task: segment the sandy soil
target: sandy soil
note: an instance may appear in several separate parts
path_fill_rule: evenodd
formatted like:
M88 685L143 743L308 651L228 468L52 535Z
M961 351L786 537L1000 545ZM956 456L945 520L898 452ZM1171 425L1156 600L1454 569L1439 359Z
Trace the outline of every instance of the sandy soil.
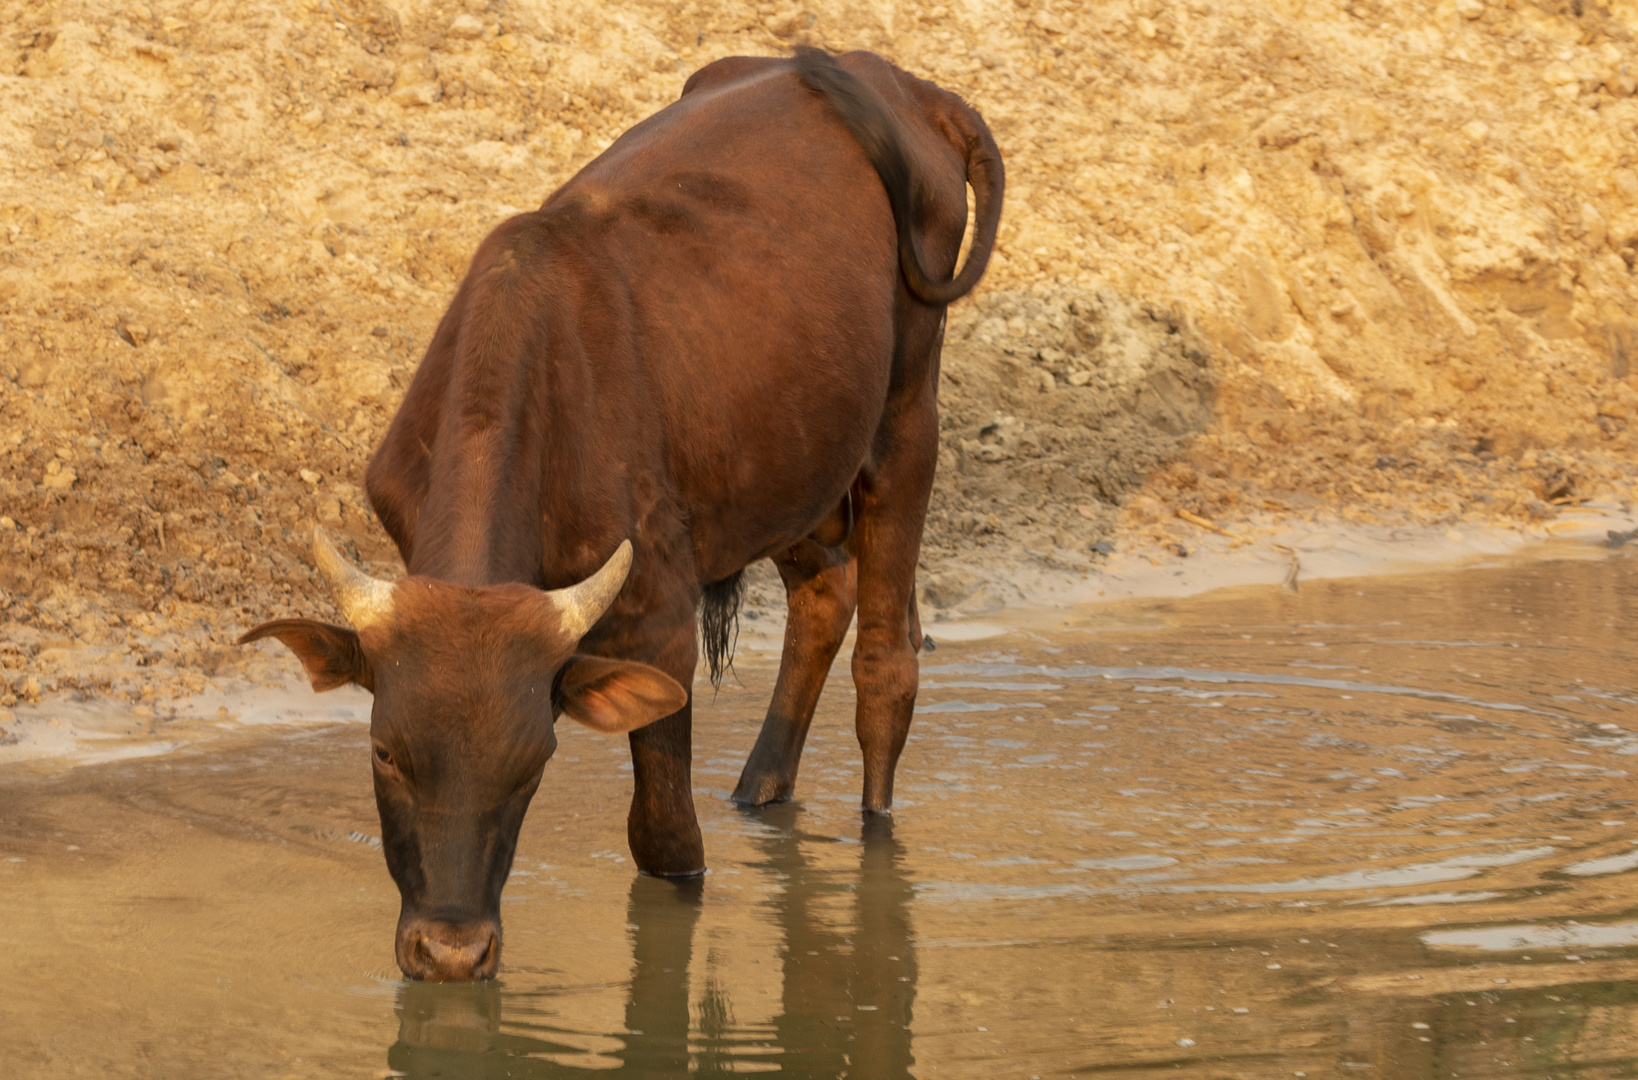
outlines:
M1010 190L998 255L979 293L952 310L944 394L946 437L926 545L924 598L933 612L1016 598L1006 583L1039 573L1093 580L1110 553L1183 561L1202 533L1179 509L1238 530L1530 528L1594 494L1618 511L1636 479L1628 423L1637 404L1638 294L1637 3L1564 2L1320 3L730 3L138 2L13 0L0 14L0 710L51 696L102 697L145 708L223 677L282 682L284 660L227 646L243 626L276 615L330 611L306 564L312 522L342 532L377 573L396 573L393 554L361 498L361 471L476 243L499 220L538 201L633 122L673 99L689 72L719 55L780 52L797 41L875 49L965 95L987 116L1009 160ZM776 599L764 576L752 600Z

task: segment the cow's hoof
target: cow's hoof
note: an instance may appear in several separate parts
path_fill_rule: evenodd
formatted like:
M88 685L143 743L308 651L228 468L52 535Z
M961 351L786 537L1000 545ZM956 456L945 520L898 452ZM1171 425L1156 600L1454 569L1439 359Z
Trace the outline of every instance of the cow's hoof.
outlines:
M643 875L660 879L678 881L685 881L702 877L709 871L706 867L702 866L697 869L685 871L655 871L639 868L639 872Z
M793 798L794 786L779 777L767 775L758 778L743 777L730 798L737 807L747 809L758 808L788 802Z

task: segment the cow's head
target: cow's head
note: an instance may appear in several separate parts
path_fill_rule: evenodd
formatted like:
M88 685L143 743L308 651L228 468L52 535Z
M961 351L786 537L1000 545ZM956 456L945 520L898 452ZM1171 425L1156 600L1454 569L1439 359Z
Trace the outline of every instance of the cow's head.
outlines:
M453 982L493 977L500 953L499 901L525 811L556 745L554 721L561 713L605 734L631 731L682 708L687 696L678 682L648 665L576 653L577 643L620 593L631 563L631 545L625 541L600 571L576 586L548 592L520 584L467 588L416 575L390 583L368 577L343 560L321 531L315 531L315 561L355 630L303 619L284 619L260 625L240 638L241 644L275 636L299 657L316 691L354 682L374 693L371 728L374 783L386 861L403 899L396 946L398 965L411 978Z

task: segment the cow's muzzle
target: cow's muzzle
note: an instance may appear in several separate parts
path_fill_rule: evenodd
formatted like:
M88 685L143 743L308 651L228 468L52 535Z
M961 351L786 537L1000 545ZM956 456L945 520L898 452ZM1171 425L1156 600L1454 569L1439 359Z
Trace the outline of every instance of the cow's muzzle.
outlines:
M493 978L497 972L501 947L500 924L493 919L459 922L413 917L400 923L396 948L398 965L410 979L439 982L471 982Z

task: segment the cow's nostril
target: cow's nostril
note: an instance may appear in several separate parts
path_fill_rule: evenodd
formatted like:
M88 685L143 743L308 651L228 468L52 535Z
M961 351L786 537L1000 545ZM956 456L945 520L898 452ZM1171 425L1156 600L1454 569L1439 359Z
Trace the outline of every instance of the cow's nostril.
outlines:
M428 939L424 934L414 934L410 955L417 969L416 976L422 978L431 977L435 971L437 964L435 955Z

